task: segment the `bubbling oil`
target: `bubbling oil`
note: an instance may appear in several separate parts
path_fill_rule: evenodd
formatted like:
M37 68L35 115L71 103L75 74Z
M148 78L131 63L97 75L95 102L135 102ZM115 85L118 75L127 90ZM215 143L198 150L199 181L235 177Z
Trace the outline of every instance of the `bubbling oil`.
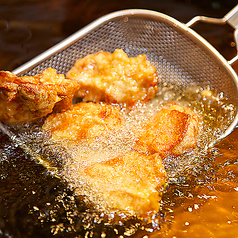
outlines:
M53 141L51 138L41 131L41 125L30 125L26 124L23 128L14 128L23 142L28 145L36 152L42 154L44 160L52 166L60 167L58 176L63 177L72 185L77 188L82 186L85 183L83 178L77 173L75 168L82 166L109 160L116 157L121 154L130 152L134 146L136 138L136 134L142 134L143 126L151 118L165 105L172 101L177 103L183 107L192 109L200 118L199 125L199 130L197 140L197 148L191 152L182 154L178 157L172 156L168 157L163 160L168 177L168 180L172 181L177 179L183 171L191 169L198 163L202 163L201 157L207 152L208 148L211 148L233 120L235 113L235 108L227 99L222 92L217 92L208 85L202 86L195 83L190 83L186 88L175 85L164 85L159 88L155 98L145 104L139 104L132 110L122 109L121 113L123 120L123 125L116 130L110 131L92 141L83 140L80 142L75 143L64 141L61 143ZM85 192L89 189L83 189Z
M218 174L220 170L219 165L213 165L219 155L218 151L212 147L224 130L228 127L234 116L235 112L234 106L230 103L221 92L217 93L208 86L203 87L192 83L185 89L176 89L172 86L163 85L159 90L155 98L147 104L140 104L134 111L121 110L125 124L115 133L108 132L104 137L98 138L93 144L86 141L76 145L68 143L54 143L49 136L41 132L41 125L26 125L22 128L13 128L22 140L38 153L46 155L43 159L50 160L52 165L60 169L58 175L66 181L68 189L74 193L63 192L55 198L55 203L63 204L64 218L70 225L62 223L58 218L62 213L57 209L57 205L50 211L50 217L43 212L38 216L41 226L50 222L51 233L57 235L70 232L74 234L83 233L89 237L98 234L100 229L100 237L108 237L108 233L113 237L126 237L130 236L137 237L159 235L170 237L185 237L192 223L196 223L196 214L200 212L200 216L204 218L209 211L208 201L215 206L218 196L214 189L209 187L224 185L224 182L215 184L214 170ZM153 218L152 222L148 223L121 211L103 211L91 203L96 198L84 184L83 178L78 174L74 172L74 168L80 165L104 161L123 153L130 151L135 142L135 132L159 110L170 101L174 101L184 107L191 108L201 119L199 126L198 146L194 151L184 154L179 157L168 157L163 160L168 176L168 186L163 195L161 203L161 209ZM236 212L225 205L226 212L220 214L225 215L232 213L235 217ZM218 192L221 198L229 198L230 194L224 194L223 190ZM40 210L35 210L33 205L29 213L34 214ZM198 229L205 226L200 223ZM80 204L87 208L83 210ZM204 229L209 230L209 224ZM235 193L235 184L232 192ZM222 166L227 167L223 161ZM232 217L232 222L236 219ZM205 210L201 209L208 206Z
M183 171L191 169L197 164L202 162L202 156L208 152L206 151L215 144L224 131L232 122L235 112L234 106L227 101L222 92L218 93L208 86L203 87L193 83L186 88L178 90L178 87L168 86L164 86L158 90L156 97L146 104L138 104L136 108L128 112L125 108L121 110L124 122L122 126L115 131L109 131L104 135L90 143L85 140L78 144L70 143L66 145L68 153L72 156L65 163L63 175L71 183L77 187L81 186L83 178L80 177L80 174L74 173L75 167L109 160L116 157L121 154L131 151L135 144L136 136L142 132L143 126L151 118L165 105L172 101L176 102L183 107L192 109L200 118L198 135L197 140L197 148L192 151L183 154L179 156L169 156L163 160L169 180L173 181L177 179Z

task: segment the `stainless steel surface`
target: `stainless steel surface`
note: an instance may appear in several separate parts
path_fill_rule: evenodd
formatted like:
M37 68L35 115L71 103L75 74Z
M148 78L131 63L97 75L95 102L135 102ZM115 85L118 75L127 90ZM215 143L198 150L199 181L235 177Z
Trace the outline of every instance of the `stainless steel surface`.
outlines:
M146 54L149 60L154 64L158 71L160 80L158 85L170 84L177 88L186 88L189 83L195 82L201 85L209 85L225 95L233 105L237 108L238 102L238 80L237 75L224 57L204 39L194 31L184 24L164 14L158 12L146 10L132 9L134 10L125 10L112 13L100 18L82 29L63 41L32 60L13 71L16 75L32 75L37 74L48 67L53 67L60 73L65 74L73 65L78 58L101 50L112 52L117 48L121 48L130 56L135 56L139 54ZM231 133L237 124L238 118L237 109L233 121L227 127L221 128L222 132L219 138L223 138Z
M216 18L200 16L197 16L190 20L186 25L187 27L191 27L197 23L200 22L210 23L215 24L227 24L231 25L234 29L234 37L236 44L237 52L238 50L238 5L235 6L235 7L222 18ZM238 59L238 56L236 56L227 63L232 64Z

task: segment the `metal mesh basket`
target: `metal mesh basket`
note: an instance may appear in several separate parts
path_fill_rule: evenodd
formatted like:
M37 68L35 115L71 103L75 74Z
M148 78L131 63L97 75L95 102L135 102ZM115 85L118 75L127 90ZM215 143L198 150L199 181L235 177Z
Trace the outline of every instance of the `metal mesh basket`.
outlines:
M66 74L78 58L100 51L105 51L112 52L117 48L123 49L130 57L140 54L146 54L149 61L157 68L159 75L159 86L172 84L176 88L186 88L189 83L195 82L202 85L209 85L225 95L234 106L235 111L238 103L237 80L237 75L227 62L214 48L195 32L185 25L166 15L157 12L145 10L124 10L107 15L97 20L39 56L14 71L18 75L34 75L49 67L55 68L58 73ZM222 130L221 137L228 135L234 128L237 122L237 113L235 112L233 121Z

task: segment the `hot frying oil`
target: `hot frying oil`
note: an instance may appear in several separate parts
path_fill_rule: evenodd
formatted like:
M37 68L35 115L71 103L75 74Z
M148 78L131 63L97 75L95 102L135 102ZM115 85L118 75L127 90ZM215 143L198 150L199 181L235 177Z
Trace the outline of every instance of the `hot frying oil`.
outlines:
M176 238L191 237L234 237L238 231L238 168L238 129L234 130L230 136L217 143L217 139L232 120L235 112L233 105L228 102L223 94L215 92L207 86L203 87L193 84L182 90L175 90L171 87L164 87L159 90L156 98L147 105L139 105L137 110L123 113L125 124L116 134L110 133L93 144L83 143L79 146L63 144L63 146L52 144L49 138L44 136L34 127L34 134L28 128L19 132L23 139L32 145L36 151L50 155L54 165L60 167L62 179L55 177L48 173L46 169L38 165L22 152L20 148L13 144L1 133L0 161L1 165L0 194L1 203L0 216L0 234L13 237L23 233L27 237L57 236L62 237L170 237ZM168 184L163 192L160 209L150 222L145 221L121 212L103 212L96 208L90 199L91 194L81 194L77 192L77 186L81 186L83 181L79 174L72 172L76 165L86 163L92 163L109 159L123 152L129 151L134 142L134 132L158 110L170 101L174 101L195 111L201 118L197 149L180 157L167 157L164 162L168 175Z

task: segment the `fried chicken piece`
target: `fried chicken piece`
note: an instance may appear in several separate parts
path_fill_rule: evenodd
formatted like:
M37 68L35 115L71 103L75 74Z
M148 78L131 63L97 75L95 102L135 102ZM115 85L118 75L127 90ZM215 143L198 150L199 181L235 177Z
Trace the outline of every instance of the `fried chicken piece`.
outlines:
M108 133L108 131L115 130L122 124L122 118L120 114L120 110L119 106L108 105L104 104L86 103L82 102L71 106L69 110L59 113L55 114L51 114L45 121L42 128L44 131L48 131L51 135L54 141L60 141L65 140L73 142L79 142L83 140L90 140L94 138L97 138L102 135Z
M161 199L162 185L165 183L166 175L162 161L158 154L150 155L150 156L138 153L139 152L132 151L106 161L83 167L78 167L76 172L85 177L90 190L91 189L101 198L105 201L109 209L116 209L128 211L141 217L148 217L158 212L160 205L159 200Z
M170 104L158 111L155 116L148 121L146 125L144 125L143 132L138 137L135 147L136 150L145 153L149 154L158 153L162 156L165 156L169 154L179 155L188 150L196 147L197 143L196 137L197 137L199 117L189 109L184 108L174 103L170 103Z
M158 76L155 67L150 64L145 55L139 55L136 57L132 57L128 58L126 54L123 50L117 49L112 54L107 52L99 52L96 54L92 54L78 60L72 68L67 74L67 77L78 82L80 88L76 94L77 97L82 97L85 101L114 103L131 108L139 101L145 102L154 97L157 90Z
M55 69L49 68L38 75L32 76L17 77L16 75L10 72L0 71L0 120L7 124L13 124L32 121L45 116L53 111L60 111L66 109L71 105L74 94L79 89L78 84L70 80L67 80L63 74L57 74Z

